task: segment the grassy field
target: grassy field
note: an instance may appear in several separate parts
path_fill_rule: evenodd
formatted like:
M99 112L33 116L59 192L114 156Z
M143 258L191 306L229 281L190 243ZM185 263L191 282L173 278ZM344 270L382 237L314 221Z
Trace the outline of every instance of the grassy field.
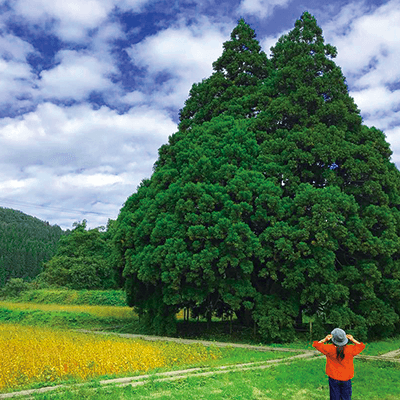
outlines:
M0 348L5 349L0 356L0 388L1 392L66 383L87 383L82 387L32 396L38 399L156 399L263 399L267 400L288 399L327 399L329 395L328 380L324 372L326 360L319 358L308 361L295 361L285 365L278 364L268 368L222 373L216 370L209 376L190 376L168 381L159 381L154 374L159 372L197 366L214 368L223 365L262 361L293 356L295 353L273 352L257 352L245 349L179 345L165 342L153 343L120 338L108 335L102 337L74 332L69 329L83 328L146 334L131 309L122 306L62 304L45 304L46 302L24 302L0 301ZM353 399L365 400L380 399L394 400L400 398L400 364L381 361L367 361L355 359L356 376L353 380ZM187 325L181 320L178 327L187 337L228 341L238 341L258 344L255 337L243 330L227 334L230 325L214 322L210 333L204 333L205 324L201 322ZM100 388L99 379L137 375L149 372L153 376L145 385L121 387L110 385ZM400 348L400 337L368 343L364 355L379 355ZM280 347L314 350L304 336L295 342L281 345L272 344L278 351ZM107 294L108 301L114 301Z
M70 389L57 392L57 394L35 395L36 400L48 400L52 399L63 400L91 400L116 399L133 400L156 399L189 400L194 399L223 400L327 400L329 396L328 380L324 372L325 360L317 359L313 361L300 361L287 365L276 365L267 369L232 372L205 377L198 377L194 376L170 381L158 381L154 379L142 386L130 386L119 388L114 386L102 388L95 387L81 388L74 392ZM353 400L398 400L400 396L400 386L398 382L400 374L399 367L391 364L375 362L356 360L355 365L356 375L353 379Z
M11 310L38 310L46 312L66 312L74 314L79 313L85 313L97 317L103 318L114 317L123 320L130 321L135 315L133 312L132 308L125 306L110 306L88 305L67 305L53 304L10 302L4 301L0 301L0 308L3 308Z
M39 327L31 327L3 322L0 326L0 385L0 392L70 382L81 382L113 377L130 376L151 371L171 370L189 367L208 367L246 362L262 361L292 356L297 353L279 352L258 352L237 348L221 348L214 346L204 346L200 344L183 344L161 341L153 342L123 338L113 335L99 335Z
M16 302L23 302L49 304L74 305L91 305L114 306L118 306L122 307L127 306L126 301L126 296L124 292L120 290L83 290L59 289L32 289L21 292L18 296L11 296L4 300L8 300Z

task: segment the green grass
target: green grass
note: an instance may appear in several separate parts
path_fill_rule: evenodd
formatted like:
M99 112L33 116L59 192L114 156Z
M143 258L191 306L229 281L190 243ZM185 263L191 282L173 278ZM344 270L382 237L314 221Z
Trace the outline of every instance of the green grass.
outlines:
M66 329L99 329L110 330L117 326L128 325L133 328L135 324L139 325L137 320L133 318L99 317L88 313L82 312L54 311L30 310L11 310L5 307L0 307L0 323L8 323L6 322L16 323L33 326L42 326Z
M121 290L79 290L81 291L62 289L36 289L21 292L18 297L8 297L6 301L27 302L46 304L79 305L94 305L117 306L127 306L125 293Z
M75 391L70 388L57 394L51 393L33 396L38 399L126 399L219 399L264 399L268 400L283 399L325 399L329 397L328 380L324 373L325 359L316 359L311 361L296 361L288 365L276 365L267 369L216 374L208 377L190 377L168 382L159 382L154 379L142 386L121 388L115 387L100 387L98 379ZM140 324L138 318L120 319L112 317L103 318L85 313L61 311L23 310L11 310L1 306L0 311L0 322L13 322L27 325L48 326L65 329L97 329L116 332L150 334ZM353 380L353 400L370 400L374 399L391 400L400 399L400 386L398 382L400 375L400 364L382 361L366 361L356 358L355 363L356 376ZM212 322L210 331L206 332L206 323L201 321L188 323L178 321L178 336L190 338L216 341L260 344L260 340L251 328L242 328L233 323L231 334L229 322ZM302 334L294 343L274 344L267 344L276 348L277 352L259 352L238 348L221 348L223 356L219 359L199 366L213 367L241 363L263 361L273 358L290 357L297 353L278 352L280 347L313 350L307 334ZM400 348L400 337L374 342L369 342L362 355L380 355Z
M329 396L328 379L324 373L325 360L321 359L310 361L300 361L287 365L275 365L267 369L233 372L222 374L217 374L207 377L199 377L193 376L172 381L157 382L154 378L142 386L118 388L114 387L99 387L93 384L91 388L82 388L76 391L69 389L61 391L56 394L35 395L34 399L43 400L53 399L60 400L123 399L127 400L162 399L182 400L199 399L215 400L219 399L252 400L262 399L269 400L326 400ZM364 362L356 359L355 364L356 375L353 379L353 400L396 400L400 398L400 386L398 382L400 367L391 363L375 362Z
M399 337L386 339L375 342L369 342L366 347L362 354L365 355L372 355L376 356L384 354L395 350L399 350L400 348L400 336L397 336Z

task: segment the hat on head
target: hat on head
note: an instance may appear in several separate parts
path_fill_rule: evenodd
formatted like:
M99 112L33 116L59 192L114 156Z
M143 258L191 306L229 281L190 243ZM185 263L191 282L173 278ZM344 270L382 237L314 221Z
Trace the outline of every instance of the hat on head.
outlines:
M345 331L339 328L335 328L331 333L332 337L332 341L335 345L339 346L343 346L347 344L348 340Z

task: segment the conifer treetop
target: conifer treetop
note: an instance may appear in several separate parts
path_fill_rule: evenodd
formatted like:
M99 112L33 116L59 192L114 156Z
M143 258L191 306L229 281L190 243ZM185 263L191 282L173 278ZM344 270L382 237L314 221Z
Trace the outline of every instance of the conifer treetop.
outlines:
M232 32L231 39L223 44L223 53L213 64L214 72L210 77L192 86L184 108L180 110L180 124L179 129L184 131L195 124L201 124L223 113L239 116L251 117L257 112L263 99L256 93L257 89L269 75L271 70L271 63L263 52L254 32L242 18Z
M249 79L244 79L245 75L258 79L265 79L269 74L269 63L266 55L262 50L254 31L243 19L240 19L237 25L231 33L231 39L223 44L223 53L219 59L213 63L213 67L214 71L224 73L225 77L236 84L250 84Z

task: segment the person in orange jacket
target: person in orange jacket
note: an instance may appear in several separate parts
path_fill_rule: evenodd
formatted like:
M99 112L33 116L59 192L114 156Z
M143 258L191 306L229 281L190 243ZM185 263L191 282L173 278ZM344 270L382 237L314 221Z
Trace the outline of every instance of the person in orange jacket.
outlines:
M354 376L354 370L353 357L362 352L365 348L365 344L359 342L354 339L352 335L346 335L345 331L339 328L336 328L322 340L313 342L313 347L322 353L326 355L326 373L329 378L330 396L330 400L351 400L352 390L351 380ZM323 344L331 339L334 344ZM347 345L349 339L355 345Z

